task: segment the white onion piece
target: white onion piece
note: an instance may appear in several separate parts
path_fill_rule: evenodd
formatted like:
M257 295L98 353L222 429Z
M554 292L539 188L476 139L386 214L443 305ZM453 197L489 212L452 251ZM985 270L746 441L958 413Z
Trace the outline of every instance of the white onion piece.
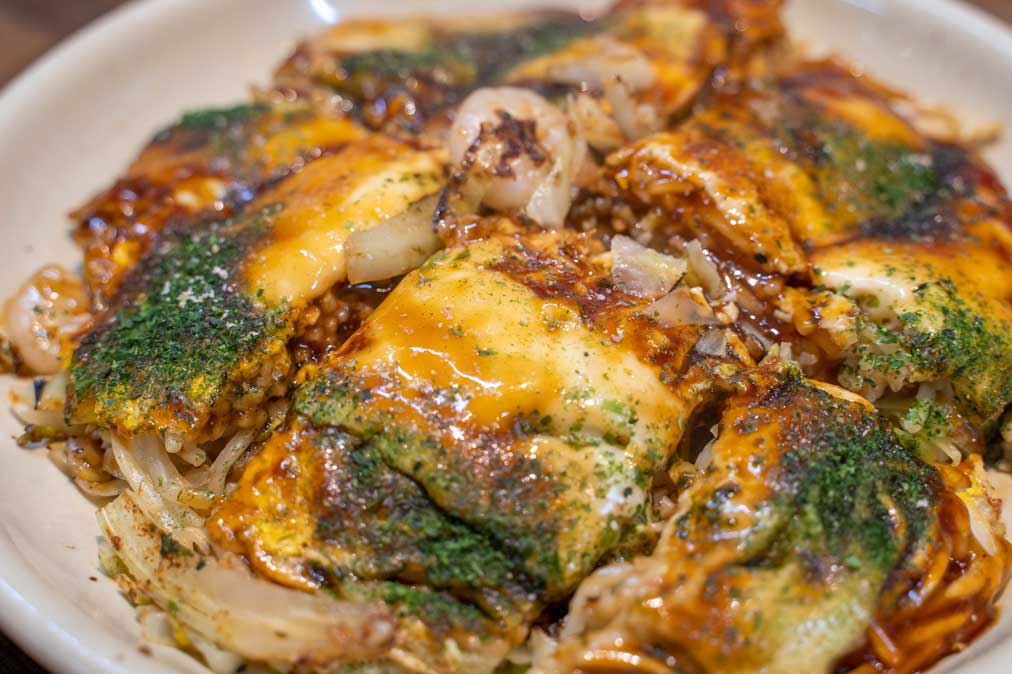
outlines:
M988 555L994 555L997 551L997 545L991 523L992 519L979 509L979 504L975 504L967 508L969 515L970 528L973 536L985 551ZM969 499L964 498L964 503L968 503Z
M994 491L979 455L973 455L966 460L964 466L971 475L971 482L969 486L957 490L957 495L967 508L971 533L988 555L997 554L997 539L1003 535L1003 527L999 519L995 517L995 511L991 501ZM959 463L958 459L953 463Z
M670 327L685 325L718 325L719 321L698 288L677 287L671 292L650 304L645 310L648 315L652 316L662 323Z
M67 383L68 379L67 370L62 370L50 379L42 388L36 408L42 410L58 410L62 414L65 404Z
M715 438L705 445L696 458L694 464L698 470L706 470L712 462L713 458L713 447L716 441Z
M234 653L221 648L200 634L190 629L184 629L185 634L195 649L199 652L209 668L216 674L231 674L237 672L243 663L243 658Z
M65 431L69 428L65 424L63 398L65 394L66 376L56 375L42 387L36 395L35 383L22 380L17 381L11 388L9 395L11 410L16 418L25 426L49 427L57 431Z
M97 482L86 480L76 477L74 481L81 491L91 496L99 498L111 498L119 495L127 489L128 485L126 482L120 479L114 479L101 482Z
M110 578L114 578L118 575L126 572L113 546L107 538L103 536L98 540L97 551L99 567L104 574Z
M811 373L816 365L819 363L819 359L817 355L806 351L800 353L798 356L798 362L802 367L803 371L806 373Z
M684 276L687 266L686 260L661 253L638 243L629 237L618 235L613 237L611 245L612 261L612 278L620 288L632 294L642 297L658 297L668 292Z
M715 300L719 300L725 297L729 291L715 263L708 258L702 246L697 239L687 243L686 250L689 272L700 282L708 297Z
M144 640L153 644L177 648L178 644L175 639L171 622L167 614L157 607L150 605L143 605L136 608L135 613L141 628L141 635Z
M135 439L133 449L134 457L143 470L153 479L157 489L166 499L182 508L186 517L186 526L200 526L190 523L189 515L191 507L200 510L208 509L215 495L206 490L198 489L181 475L167 452L157 437L148 435ZM193 450L203 455L203 451L193 446Z
M67 430L63 410L43 409L36 409L31 407L26 404L16 404L12 406L12 411L19 421L26 426L48 427L58 431Z
M723 301L718 304L714 307L715 314L721 323L727 325L737 322L740 314L740 310L737 304L732 300L730 295L726 295Z
M548 67L547 75L551 80L603 92L611 107L611 116L626 139L635 140L659 130L662 126L662 121L653 106L636 102L633 94L651 87L656 79L654 69L646 55L640 50L630 45L602 36L589 41L586 49L574 54L573 58L557 60ZM591 112L585 108L584 113Z
M713 458L713 448L716 441L716 437L703 447L693 463L698 470L706 470L711 465Z
M68 453L65 443L56 443L49 446L46 451L49 458L52 462L62 472L68 475L72 474L72 470L68 462Z
M588 53L577 53L571 60L567 59L558 60L550 65L547 72L549 78L557 82L600 90L608 82L623 82L632 92L641 91L651 86L656 79L654 70L649 60L642 51L630 45L606 36L602 36L592 40L593 45L588 45Z
M128 442L114 432L111 436L111 449L123 477L130 487L132 496L148 518L164 532L175 536L180 544L187 546L197 546L206 550L207 544L206 536L203 532L203 519L193 511L170 499L166 498L148 470L154 468L150 464L150 452L139 452L145 461L144 467L136 456L138 447L145 445L136 440Z
M368 604L340 601L287 588L256 578L243 567L226 567L213 558L179 554L164 559L160 553L162 541L129 492L99 510L98 519L105 537L115 547L118 558L146 596L164 610L172 609L173 618L222 649L248 659L317 665L343 660L375 659L385 654L394 637L394 627L389 613L380 607Z
M702 449L695 459L694 464L698 470L706 470L711 464L713 460L714 446L719 436L719 424L716 424L710 428L712 438Z
M625 141L622 131L614 120L604 108L601 101L585 93L570 96L567 103L567 112L577 126L580 134L591 147L601 152L608 152L621 146Z
M654 107L648 104L637 102L628 87L623 82L613 81L605 83L603 89L605 96L612 108L612 116L626 138L631 141L640 139L663 129L663 120Z
M182 476L171 460L165 448L157 437L152 435L138 437L131 441L131 449L134 458L147 475L153 479L159 492L171 499L177 500L179 493L192 487Z
M406 210L371 228L353 233L346 242L347 273L350 284L383 280L402 275L420 266L434 253L442 247L442 243L433 229L432 222L438 196L433 196L415 203Z
M117 463L114 452L110 450L103 453L102 468L105 472L119 479L123 479L123 474ZM107 448L110 444L106 442L104 444Z
M727 347L727 337L724 330L715 328L707 331L697 342L695 346L695 350L706 355L715 356L721 356L725 355Z

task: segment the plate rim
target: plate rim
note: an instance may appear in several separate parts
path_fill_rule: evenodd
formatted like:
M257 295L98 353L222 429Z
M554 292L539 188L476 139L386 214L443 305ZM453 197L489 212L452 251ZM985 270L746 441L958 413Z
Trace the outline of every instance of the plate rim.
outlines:
M134 653L119 656L97 646L113 646L121 638L88 619L83 612L45 587L18 589L0 574L0 631L39 664L53 674L94 674L99 671L114 674L139 674L132 664L143 664L146 672L170 674L179 670L165 660L146 657L140 661ZM64 39L35 60L0 91L0 127L30 112L47 89L47 82L72 75L78 66L76 57L95 50L115 50L118 41L130 34L155 28L163 17L184 15L203 4L203 0L134 0L101 16ZM959 0L890 0L903 9L938 15L938 19L986 42L1001 53L1003 58L1012 61L1012 27L981 9ZM981 653L973 654L958 665L957 674L972 674L992 671L986 668L1012 659L1012 636ZM0 539L0 568L18 562L19 553ZM839 0L875 12L877 0ZM63 611L55 615L44 615L44 609L54 600L63 602ZM809 2L818 0L787 0L797 2ZM560 4L547 0L544 5ZM307 0L314 6L318 0Z
M179 670L167 661L145 656L135 651L120 652L121 637L95 623L80 609L64 600L61 613L47 616L44 608L54 600L61 601L48 587L40 586L28 590L13 586L4 574L0 574L0 630L17 646L50 674L142 674L133 665L143 665L144 674L178 674ZM78 58L94 50L115 50L118 42L132 32L154 29L162 18L186 13L201 5L203 0L131 0L88 23L60 41L36 59L0 90L0 128L31 112L33 106L45 93L48 82L72 76L77 66ZM0 568L19 564L19 553L0 538Z

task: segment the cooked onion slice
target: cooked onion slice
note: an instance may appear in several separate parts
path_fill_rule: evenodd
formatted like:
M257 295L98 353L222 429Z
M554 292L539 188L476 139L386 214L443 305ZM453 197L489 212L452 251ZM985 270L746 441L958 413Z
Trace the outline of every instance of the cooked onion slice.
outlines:
M687 264L685 258L676 258L659 252L638 243L629 237L618 235L612 239L611 247L612 257L612 277L618 286L624 290L640 297L658 297L668 292L686 272Z
M613 82L623 82L631 91L636 92L646 89L655 83L656 77L654 70L647 56L638 48L606 36L601 36L586 42L586 53L574 54L574 58L559 60L548 67L548 75L550 79L575 86L600 90L607 84Z
M623 133L601 101L584 92L576 95L571 94L567 100L567 112L577 126L580 134L592 148L601 152L609 152L621 146L625 141Z
M241 567L228 567L210 557L202 557L187 551L175 551L165 556L165 543L128 493L99 510L98 517L103 532L140 591L179 622L223 649L252 660L319 665L337 660L366 660L381 657L389 648L394 635L392 617L382 608L368 604L339 601L290 589L258 579Z
M348 281L354 284L389 279L406 273L418 267L443 246L433 228L432 222L438 196L432 196L415 203L405 211L369 229L353 233L346 242Z
M125 491L128 485L125 481L118 479L113 479L99 482L76 478L75 482L82 492L97 498L109 498L117 496Z
M707 302L699 288L679 287L650 304L645 310L647 314L655 318L661 323L672 327L683 325L716 325L720 322Z
M729 289L721 276L716 264L709 258L699 241L693 240L688 243L686 247L689 274L691 278L702 286L708 297L714 300L721 300L729 293Z
M728 343L726 334L723 329L712 328L705 333L698 341L695 346L695 350L706 355L715 356L721 356L725 355Z
M604 94L612 109L612 116L626 138L631 141L640 139L663 128L663 119L652 104L638 103L625 83L621 81L612 81L604 84Z
M19 421L26 426L46 427L63 433L68 430L64 416L67 376L65 371L61 371L39 387L41 380L36 380L29 386L27 382L13 387L10 396L12 411Z
M998 551L997 541L1004 533L996 515L994 503L991 498L992 489L981 459L979 455L972 455L965 462L964 469L972 478L968 487L956 490L957 495L967 508L971 533L988 555L995 555Z
M181 544L207 549L207 542L203 527L204 521L195 511L175 500L183 489L188 487L168 459L164 449L158 446L159 440L152 435L128 440L112 432L111 437L111 449L117 465L129 487L137 504L161 531L175 536Z

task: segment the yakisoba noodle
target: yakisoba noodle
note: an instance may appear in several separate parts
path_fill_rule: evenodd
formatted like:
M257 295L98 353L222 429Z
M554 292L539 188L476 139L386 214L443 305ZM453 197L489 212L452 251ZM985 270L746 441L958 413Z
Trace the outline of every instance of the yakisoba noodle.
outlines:
M979 457L973 457L961 466L936 464L944 483L953 492L947 494L941 506L938 549L927 566L928 572L914 584L888 614L876 616L868 632L868 649L859 659L871 658L872 662L854 666L860 673L886 671L901 674L918 671L947 652L962 649L992 623L996 610L986 598L1000 591L1002 579L1008 579L1012 565L1012 548L1007 539L986 533L978 538L981 524L973 525L970 519L983 517L971 514L970 508L997 511L998 505L976 489L968 475L980 479L982 467Z
M6 305L0 362L35 381L14 403L26 445L41 444L82 491L100 503L101 564L137 609L146 639L187 650L219 673L251 666L286 672L751 674L918 672L966 646L994 621L1012 560L986 470L1006 469L1012 395L1012 206L998 179L953 122L838 62L809 60L786 40L774 0L641 0L621 2L597 18L547 11L471 20L348 20L302 43L248 104L188 113L156 135L121 179L72 214L84 253L83 278L50 266L32 277Z
M932 520L921 520L922 495L868 493L879 475L889 480L887 448L880 464L864 464L869 477L858 480L866 494L845 502L860 511L879 498L896 522L895 535L906 560L887 577L875 602L855 592L853 602L868 602L859 608L838 605L832 597L856 569L872 564L866 550L835 568L813 564L812 556L819 543L796 538L792 549L779 542L792 532L770 531L760 547L738 545L754 526L756 516L745 507L757 499L769 509L764 518L775 518L782 511L828 498L818 472L796 474L787 428L806 427L810 434L834 439L837 449L809 456L816 466L826 459L838 465L842 489L848 487L849 442L875 442L876 432L850 400L827 398L821 410L809 404L824 396L803 385L780 384L771 396L760 380L758 392L729 403L709 459L681 474L689 484L652 555L597 570L578 590L554 651L535 658L535 672L790 671L796 664L783 656L798 642L849 635L839 646L863 644L835 665L834 671L917 671L944 652L960 648L993 619L993 608L987 600L1009 576L1009 546L986 521L993 517L994 505L982 492L980 459L940 467L943 495ZM727 482L740 468L735 446L760 433L763 463L748 461L757 479ZM770 558L796 561L803 570L781 577L784 566L770 566ZM871 618L865 632L852 618L867 612ZM850 438L836 426L844 420L858 429ZM780 494L771 504L761 494L768 487ZM731 516L738 520L730 529L714 527ZM862 533L839 528L842 539ZM861 570L866 582L873 582L874 572ZM794 420L780 416L785 408ZM741 430L753 422L756 430Z

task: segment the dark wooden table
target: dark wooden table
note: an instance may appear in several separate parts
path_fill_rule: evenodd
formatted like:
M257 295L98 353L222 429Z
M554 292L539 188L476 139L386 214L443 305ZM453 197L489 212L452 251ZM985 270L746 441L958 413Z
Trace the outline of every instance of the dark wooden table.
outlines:
M63 38L95 18L124 3L122 0L0 0L0 44L4 45L0 53L0 85L4 84L37 57ZM0 634L0 674L46 674L1 633ZM1012 23L1012 0L971 0L975 4ZM803 2L812 0L793 0Z

